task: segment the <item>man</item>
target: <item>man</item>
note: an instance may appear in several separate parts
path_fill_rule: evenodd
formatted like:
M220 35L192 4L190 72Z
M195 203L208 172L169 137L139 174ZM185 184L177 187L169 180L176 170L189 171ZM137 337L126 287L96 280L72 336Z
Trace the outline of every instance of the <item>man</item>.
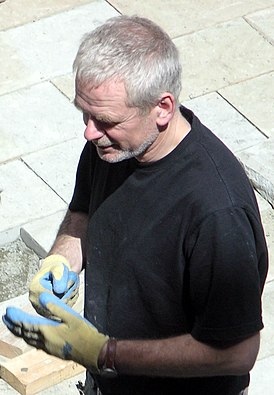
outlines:
M75 58L76 86L75 105L83 114L87 143L80 158L74 194L52 249L30 286L30 299L38 311L49 318L36 318L14 308L8 309L3 321L18 336L22 336L29 344L65 359L72 359L87 367L86 394L130 395L135 394L234 395L243 394L249 383L249 372L254 365L259 348L259 332L263 327L261 315L261 296L267 272L267 251L256 200L247 177L232 153L186 107L178 107L181 73L177 50L171 40L158 26L144 18L122 16L111 19L85 37ZM70 308L77 296L77 275L85 267L85 321Z

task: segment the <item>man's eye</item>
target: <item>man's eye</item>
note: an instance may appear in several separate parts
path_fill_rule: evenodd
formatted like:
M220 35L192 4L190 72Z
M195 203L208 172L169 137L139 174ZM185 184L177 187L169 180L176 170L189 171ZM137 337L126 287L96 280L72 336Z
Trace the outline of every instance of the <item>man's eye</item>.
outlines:
M114 122L109 122L101 120L97 120L96 118L92 118L89 113L83 113L83 120L85 124L86 125L87 125L89 120L91 119L94 124L95 125L97 129L109 129L118 124Z

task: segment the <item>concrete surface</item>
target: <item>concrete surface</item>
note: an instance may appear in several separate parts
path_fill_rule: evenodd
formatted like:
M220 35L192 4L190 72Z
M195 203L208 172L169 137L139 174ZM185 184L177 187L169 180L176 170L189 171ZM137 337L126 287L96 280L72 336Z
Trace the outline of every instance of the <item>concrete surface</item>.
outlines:
M40 256L44 256L50 247L72 194L78 157L84 142L81 116L72 104L74 87L72 72L72 63L82 35L110 17L120 13L145 15L160 24L171 36L179 49L183 67L183 88L181 98L185 105L193 109L205 124L211 128L245 164L256 171L274 185L274 48L274 0L230 0L226 1L218 0L199 1L175 0L171 2L148 0L133 1L113 0L108 1L100 0L8 0L0 3L0 148L0 246L15 240L20 236ZM270 254L270 267L263 299L263 309L265 328L262 332L262 346L257 361L251 375L250 395L272 395L274 384L274 304L274 209L257 193ZM76 394L75 378L50 389L45 394ZM7 394L16 393L0 379L0 392Z

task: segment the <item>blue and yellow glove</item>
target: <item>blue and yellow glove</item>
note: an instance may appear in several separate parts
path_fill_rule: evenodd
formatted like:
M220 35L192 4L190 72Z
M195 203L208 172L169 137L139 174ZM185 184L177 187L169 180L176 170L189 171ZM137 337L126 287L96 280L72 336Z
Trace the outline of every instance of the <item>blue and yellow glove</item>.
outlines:
M48 310L50 316L58 317L59 321L53 320L39 316L33 316L15 307L8 307L5 314L2 318L4 323L13 334L24 339L29 344L50 354L66 360L72 360L82 365L88 369L94 372L98 371L97 361L102 348L108 340L108 337L98 332L96 328L88 321L52 294L46 293L41 293L39 300L44 310Z
M51 255L43 260L41 267L37 274L33 278L29 286L29 299L36 311L40 314L46 317L50 317L48 312L39 302L39 297L41 293L46 292L54 295L61 299L65 303L72 307L79 295L79 277L77 273L72 271L69 263L66 258L60 255Z

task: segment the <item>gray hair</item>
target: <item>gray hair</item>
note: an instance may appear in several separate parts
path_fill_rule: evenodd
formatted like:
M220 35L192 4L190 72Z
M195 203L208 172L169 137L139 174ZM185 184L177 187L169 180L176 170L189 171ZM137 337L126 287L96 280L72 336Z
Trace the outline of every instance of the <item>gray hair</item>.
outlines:
M86 81L97 87L107 80L118 80L124 83L127 94L127 105L145 111L157 104L163 92L170 92L178 103L181 87L181 68L178 51L171 39L162 29L150 20L136 16L123 16L111 18L91 32L85 35L77 53L73 66L77 79Z

